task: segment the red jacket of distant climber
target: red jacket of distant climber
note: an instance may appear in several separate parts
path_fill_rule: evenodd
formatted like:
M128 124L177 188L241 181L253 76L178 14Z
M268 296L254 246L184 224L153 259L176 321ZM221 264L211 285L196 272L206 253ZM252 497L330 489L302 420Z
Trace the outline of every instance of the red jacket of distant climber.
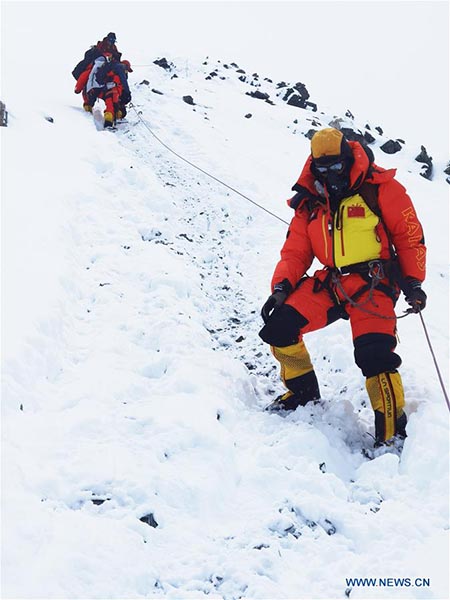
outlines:
M106 78L105 90L102 91L102 93L107 91L107 83L113 82L115 84L114 88L120 98L123 91L123 86L120 78L116 72L110 69L107 74ZM91 72L94 65L90 64L87 69L85 69L77 80L75 88L75 93L79 93L85 89L87 83Z

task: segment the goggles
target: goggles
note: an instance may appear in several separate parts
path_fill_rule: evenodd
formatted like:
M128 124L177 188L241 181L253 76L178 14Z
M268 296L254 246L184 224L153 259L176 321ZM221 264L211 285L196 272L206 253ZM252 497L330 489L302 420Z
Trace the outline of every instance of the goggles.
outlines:
M324 174L330 172L336 173L340 173L344 171L345 165L344 161L340 161L327 165L315 165L315 168L319 173Z

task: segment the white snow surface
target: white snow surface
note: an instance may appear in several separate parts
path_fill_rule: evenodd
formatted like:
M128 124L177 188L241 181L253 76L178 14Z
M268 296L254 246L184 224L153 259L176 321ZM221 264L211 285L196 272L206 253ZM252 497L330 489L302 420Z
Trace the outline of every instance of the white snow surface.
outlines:
M33 105L10 99L9 127L2 128L3 162L3 533L2 598L216 598L231 599L396 598L448 598L448 413L418 315L399 320L398 329L409 420L403 454L383 453L370 461L360 450L371 446L373 418L361 373L355 365L348 321L305 336L322 388L323 404L301 408L284 418L262 410L282 389L273 357L258 336L260 307L270 292L269 283L288 227L173 155L152 134L190 161L289 221L292 215L285 202L310 150L305 134L314 122L325 127L335 115L287 106L261 72L258 88L238 80L237 69L214 59L177 68L177 57L167 57L176 65L170 73L155 65L129 75L135 109L115 132L98 131L67 83L65 92ZM381 167L398 167L398 179L408 188L424 226L429 252L425 320L447 385L448 379L448 261L447 254L448 184L438 167L433 181L422 179L415 146L389 157L378 148L389 137L376 135L375 156ZM353 578L411 578L411 587L356 586L346 581ZM269 92L274 105L244 94L253 88ZM416 578L429 578L430 586L415 585ZM194 107L181 100L187 93L194 97ZM151 513L158 527L140 520ZM216 68L218 76L206 81L205 76ZM435 165L445 165L446 157L435 157Z

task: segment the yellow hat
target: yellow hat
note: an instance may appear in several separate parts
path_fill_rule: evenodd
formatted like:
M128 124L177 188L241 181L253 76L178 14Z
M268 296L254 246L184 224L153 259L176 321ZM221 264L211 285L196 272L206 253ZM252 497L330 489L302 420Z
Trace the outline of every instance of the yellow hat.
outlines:
M332 128L326 128L315 133L311 140L311 152L313 159L319 159L323 157L334 156L339 156L345 153L343 146L347 144L343 135L339 130Z

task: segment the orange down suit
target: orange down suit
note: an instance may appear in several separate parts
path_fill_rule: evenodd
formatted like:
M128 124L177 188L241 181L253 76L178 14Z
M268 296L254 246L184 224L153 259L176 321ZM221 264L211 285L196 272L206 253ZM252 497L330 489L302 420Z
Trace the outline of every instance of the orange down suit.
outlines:
M346 195L331 208L326 186L316 179L312 171L312 156L308 159L298 180L293 189L298 193L288 202L295 212L272 279L272 291L285 290L286 300L267 318L259 335L271 348L281 367L281 377L288 391L275 401L289 410L321 397L313 366L303 340L303 334L319 329L341 318L349 319L352 329L355 361L366 378L366 387L375 417L375 444L387 443L395 434L405 438L407 418L404 411L405 401L401 377L397 370L402 360L394 351L396 346L396 319L394 308L400 292L395 264L399 266L402 279L424 280L426 253L422 228L411 201L404 187L394 179L395 169L385 170L371 162L369 155L359 143L348 141L353 158ZM310 277L304 275L316 257L325 266ZM398 261L393 262L394 250Z
M426 252L422 228L410 198L401 184L394 179L395 169L385 170L370 162L367 154L358 142L349 142L354 160L350 174L350 188L355 191L341 201L336 212L332 214L326 193L320 197L315 186L315 178L310 169L312 158L308 159L293 190L304 193L295 210L281 254L272 279L272 291L276 284L288 280L293 290L280 311L275 312L260 334L263 340L275 347L286 347L301 342L303 334L319 329L341 317L350 319L355 347L355 359L366 377L388 370L395 370L402 361L394 352L396 323L394 308L399 292L399 287L385 276L374 289L369 291L368 278L359 273L342 274L336 270L334 284L330 279L330 268L337 268L345 272L345 267L378 259L387 260L391 258L389 237L396 251L403 276L424 281ZM378 187L378 204L381 218L372 211L358 192L362 181ZM315 272L314 277L304 277L315 257L327 268ZM357 298L358 307L347 301L349 297ZM378 354L374 349L379 342L383 347ZM367 346L367 350L359 350L359 346ZM288 314L287 306L295 310ZM365 358L358 361L358 353ZM311 206L311 197L316 198Z

